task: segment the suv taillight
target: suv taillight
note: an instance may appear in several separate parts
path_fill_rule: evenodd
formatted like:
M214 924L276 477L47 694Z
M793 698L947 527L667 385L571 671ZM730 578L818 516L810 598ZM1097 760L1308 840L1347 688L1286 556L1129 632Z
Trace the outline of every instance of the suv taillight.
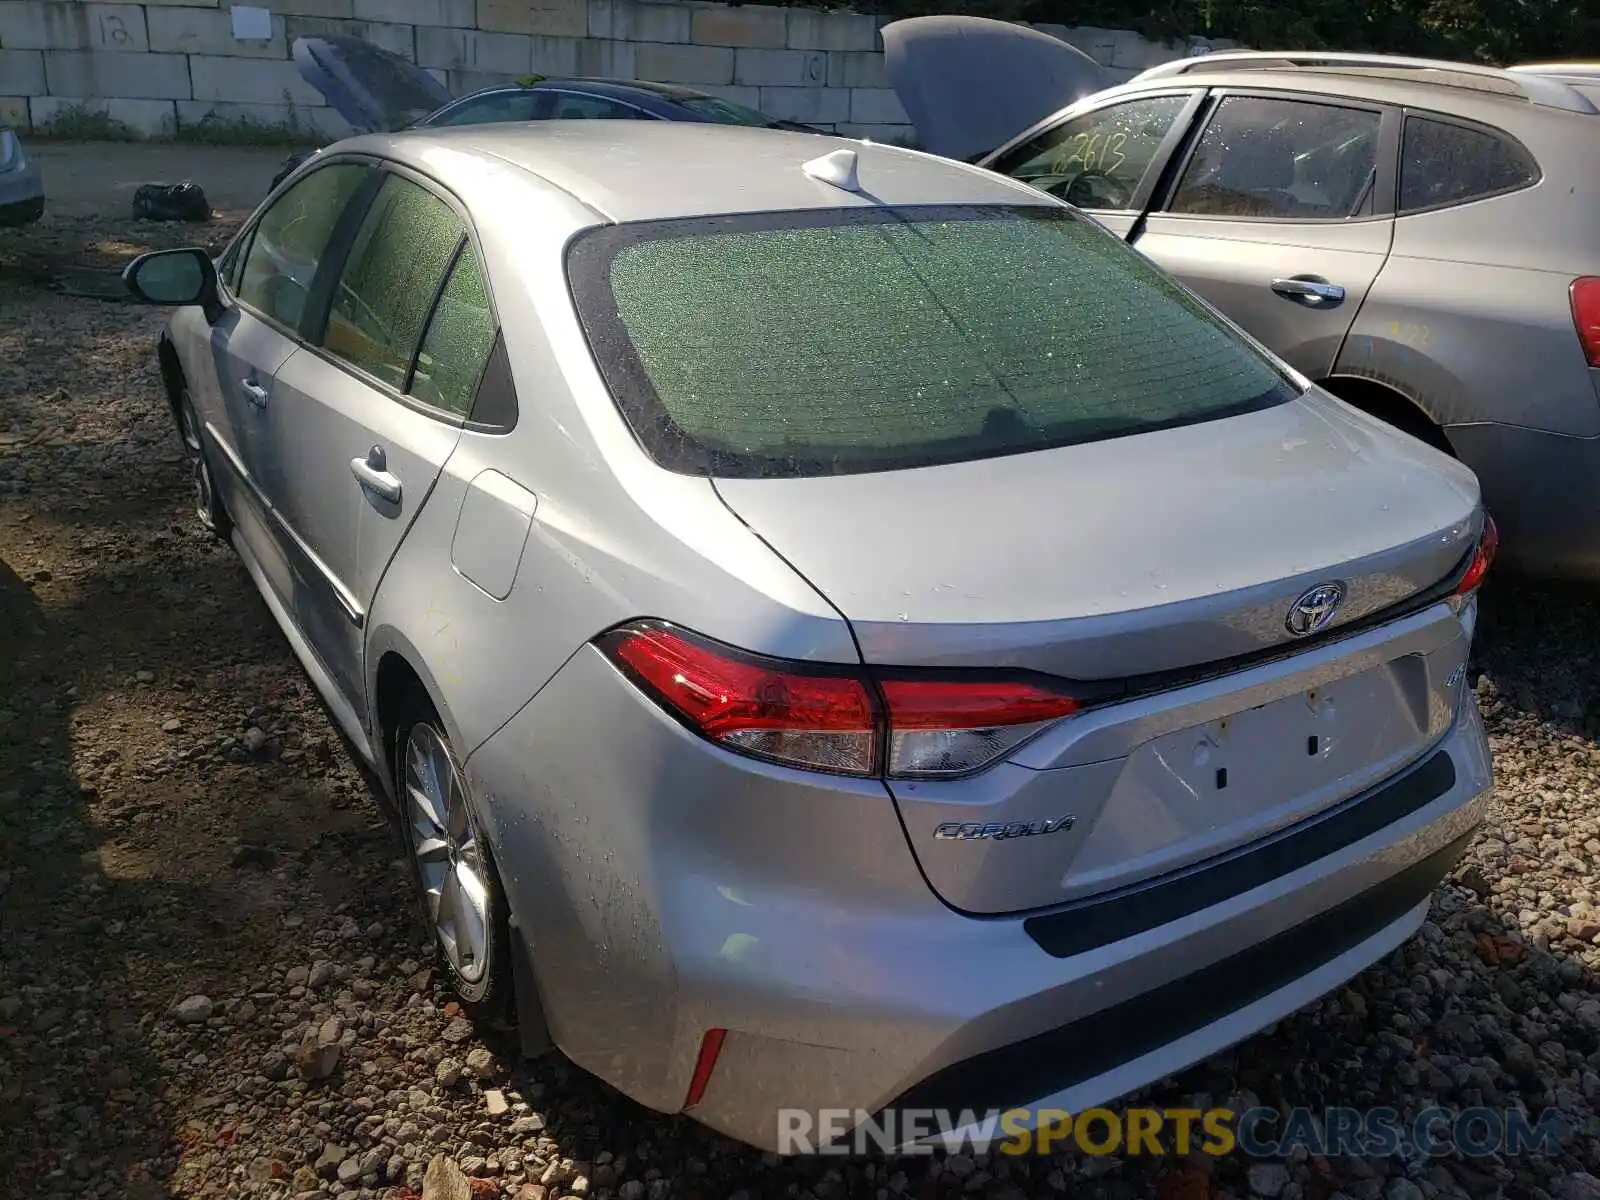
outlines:
M608 657L647 695L699 735L738 753L790 766L847 775L930 778L964 775L989 765L1051 723L1080 710L1084 701L1041 682L896 671L879 680L845 666L818 667L752 655L660 622L643 621L613 630L598 641Z
M1483 528L1467 568L1457 585L1453 595L1462 598L1471 596L1482 584L1498 551L1499 539L1498 528L1492 517L1486 514Z
M1570 301L1575 328L1590 366L1600 368L1600 277L1579 277L1570 286Z

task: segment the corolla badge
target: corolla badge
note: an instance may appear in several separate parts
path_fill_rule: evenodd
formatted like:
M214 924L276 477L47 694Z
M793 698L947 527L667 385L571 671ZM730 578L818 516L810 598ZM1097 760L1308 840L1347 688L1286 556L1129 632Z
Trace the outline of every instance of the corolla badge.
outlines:
M933 833L936 840L1008 840L1013 838L1035 836L1069 830L1075 825L1076 819L1073 814L1030 822L949 822L938 825Z
M1288 632L1297 637L1304 637L1321 631L1332 622L1346 596L1346 585L1342 582L1335 581L1317 585L1304 593L1290 607L1285 623Z

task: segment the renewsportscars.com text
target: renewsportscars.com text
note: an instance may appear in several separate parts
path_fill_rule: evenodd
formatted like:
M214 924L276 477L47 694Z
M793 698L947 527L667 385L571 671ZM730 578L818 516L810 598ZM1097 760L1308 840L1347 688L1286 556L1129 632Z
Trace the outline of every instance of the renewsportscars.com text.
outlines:
M1094 1108L1075 1114L1053 1109L968 1110L888 1109L876 1114L844 1109L778 1110L779 1153L848 1155L878 1153L931 1154L938 1150L1027 1155L1070 1149L1088 1155L1160 1156L1198 1152L1218 1157L1239 1152L1252 1157L1279 1158L1299 1148L1315 1156L1509 1156L1556 1153L1564 1126L1558 1113L1547 1109L1535 1119L1518 1109L1432 1107L1409 1118L1391 1107L1279 1110L1260 1106L1240 1113L1224 1108Z

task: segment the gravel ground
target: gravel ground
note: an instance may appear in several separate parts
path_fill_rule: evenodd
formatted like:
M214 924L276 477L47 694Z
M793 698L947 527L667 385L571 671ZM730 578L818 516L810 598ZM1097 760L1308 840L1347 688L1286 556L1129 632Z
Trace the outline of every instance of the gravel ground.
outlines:
M1340 993L1149 1094L1161 1104L1391 1105L1411 1115L1431 1105L1560 1108L1568 1128L1557 1156L1432 1161L1291 1155L1289 1162L1185 1161L1080 1156L779 1161L637 1107L554 1058L518 1064L512 1045L483 1041L437 987L389 826L233 556L198 531L150 349L161 316L108 299L110 272L139 249L193 240L194 231L67 217L26 231L0 231L0 1195L97 1197L355 1195L549 1198L984 1196L996 1200L1038 1196L1404 1200L1459 1194L1599 1200L1595 1106L1600 1097L1600 806L1594 661L1600 618L1590 596L1497 581L1485 596L1480 694L1498 757L1498 802L1488 825L1419 937ZM199 234L217 240L232 226L224 217Z

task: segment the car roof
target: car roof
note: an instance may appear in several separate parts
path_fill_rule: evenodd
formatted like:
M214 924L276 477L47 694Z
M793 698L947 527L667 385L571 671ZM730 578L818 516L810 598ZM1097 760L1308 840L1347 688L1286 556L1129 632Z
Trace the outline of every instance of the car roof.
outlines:
M507 162L557 187L606 218L617 222L750 212L871 205L956 204L1002 204L1061 207L1060 203L1038 190L996 174L928 154L834 136L719 124L559 120L430 128L352 138L338 145L341 152L378 154L434 176L449 187L452 175L471 174L463 158ZM855 193L820 181L803 171L804 164L845 148L856 153L860 191Z
M679 102L684 100L705 98L708 94L690 88L647 81L622 80L600 77L565 77L561 78L542 78L529 83L509 83L490 85L475 90L467 95L479 95L483 93L517 90L570 90L617 100L648 103Z
M1209 86L1244 86L1269 84L1370 98L1393 103L1422 102L1437 105L1449 94L1585 115L1600 112L1589 96L1552 72L1374 54L1303 52L1229 52L1171 61L1149 69L1128 82L1143 87L1181 83Z
M1571 83L1551 78L1532 81L1536 92L1544 84L1558 84L1567 95L1556 93L1560 106L1534 104L1523 90L1525 74L1511 69L1475 68L1468 64L1434 64L1423 70L1403 64L1416 61L1386 56L1369 56L1375 62L1384 59L1395 65L1368 66L1320 61L1313 65L1272 64L1285 55L1252 53L1248 57L1236 51L1167 63L1148 70L1123 83L1075 101L1016 134L978 160L986 166L994 164L1057 123L1128 98L1183 89L1260 89L1431 110L1500 126L1522 137L1542 128L1555 132L1556 127L1534 119L1536 115L1557 124L1592 120L1593 101L1600 102L1600 85ZM1461 73L1445 70L1453 66L1464 68Z

